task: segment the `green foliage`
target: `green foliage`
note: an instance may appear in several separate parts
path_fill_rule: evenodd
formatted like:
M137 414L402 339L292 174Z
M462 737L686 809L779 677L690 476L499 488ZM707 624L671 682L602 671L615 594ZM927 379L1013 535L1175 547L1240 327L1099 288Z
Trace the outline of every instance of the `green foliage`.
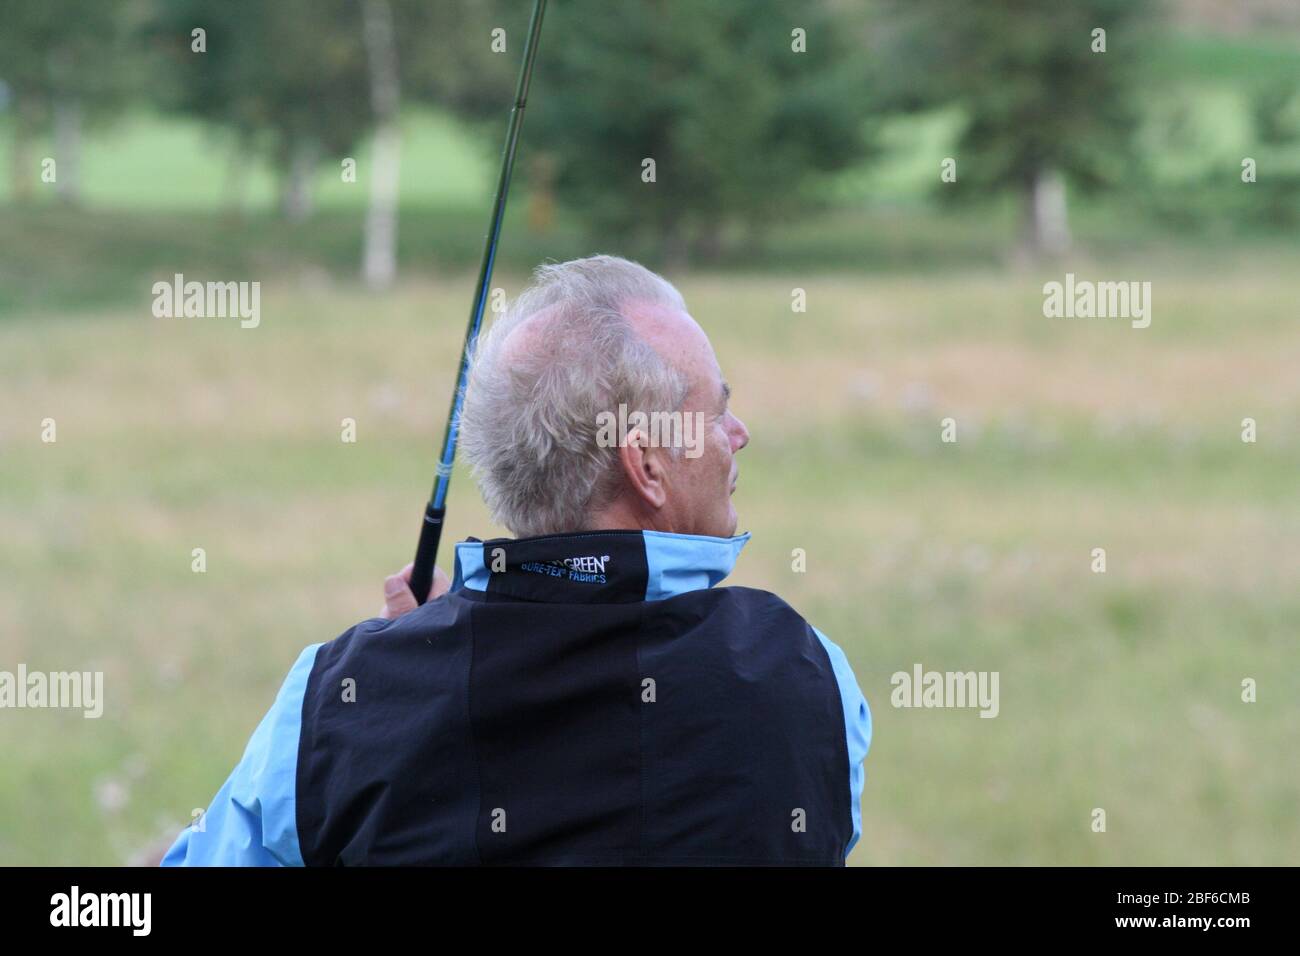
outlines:
M1150 176L1131 197L1130 209L1143 218L1165 227L1239 235L1289 230L1300 224L1300 80L1300 48L1279 46L1274 38L1218 44L1195 38L1175 38L1159 47L1155 57L1160 82L1145 96L1139 143ZM1254 182L1243 178L1247 158L1253 162Z
M464 120L488 122L499 135L513 92L532 5L528 0L439 0L435 4L422 0L399 0L395 5L404 99L449 109ZM506 50L496 53L492 47L492 30L499 28L506 32ZM554 38L548 37L542 42L548 56Z
M275 4L254 0L177 0L158 6L152 34L170 82L155 86L161 104L235 130L247 144L258 146L284 163L293 149L305 142L327 151L339 153L349 150L370 125L370 102L359 5L353 0L279 0ZM191 31L199 27L206 31L206 52L192 51Z
M145 10L145 0L132 0L87 4L71 0L0 0L0 120L8 113L8 130L13 152L10 173L12 198L25 202L35 197L38 159L31 147L44 130L55 128L60 145L57 176L44 182L56 182L60 199L72 203L79 201L79 145L83 126L102 123L115 116L138 87L142 75L139 59L128 54Z
M602 235L643 232L667 246L669 259L691 244L699 255L715 252L727 223L739 223L751 233L808 202L804 187L818 175L862 160L865 110L862 61L852 50L842 16L832 16L830 3L805 4L795 15L774 0L724 0L707 4L662 0L652 3L613 5L597 1L556 4L548 16L527 125L527 149L544 151L556 161L556 191ZM807 31L807 53L793 53L791 31L797 27ZM642 182L642 162L649 157L656 162L656 182Z
M145 8L139 0L87 3L77 0L0 0L0 80L8 87L15 109L34 119L45 119L57 96L75 97L91 118L110 113L123 102L139 78L125 52L139 25Z
M1131 139L1138 122L1137 102L1155 5L1153 0L990 0L962 5L957 16L949 0L884 0L876 6L875 53L882 101L895 109L911 110L954 104L965 110L966 124L957 145L963 188L945 193L975 199L997 189L1025 189L1041 171L1054 170L1066 175L1075 186L1096 187L1118 182L1137 167ZM1106 52L1093 52L1093 29L1106 30Z
M1293 78L1288 81L1279 81L1259 91L1255 101L1253 113L1259 141L1258 155L1253 158L1264 167L1261 175L1257 168L1255 186L1259 194L1255 216L1271 225L1285 227L1300 225L1300 82Z

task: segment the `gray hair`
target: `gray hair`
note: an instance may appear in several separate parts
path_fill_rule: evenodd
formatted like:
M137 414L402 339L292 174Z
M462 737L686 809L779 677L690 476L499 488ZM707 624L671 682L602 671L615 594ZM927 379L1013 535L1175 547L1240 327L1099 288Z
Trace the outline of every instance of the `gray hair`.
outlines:
M521 537L589 529L589 514L615 497L621 480L617 465L618 447L601 447L596 438L601 412L616 414L621 403L629 409L675 411L682 405L690 383L636 333L624 313L629 303L653 303L686 310L682 296L670 283L637 263L613 256L600 255L536 268L532 282L503 317L481 336L472 359L462 412L459 443L494 519ZM509 335L528 324L531 347L526 351L505 347Z

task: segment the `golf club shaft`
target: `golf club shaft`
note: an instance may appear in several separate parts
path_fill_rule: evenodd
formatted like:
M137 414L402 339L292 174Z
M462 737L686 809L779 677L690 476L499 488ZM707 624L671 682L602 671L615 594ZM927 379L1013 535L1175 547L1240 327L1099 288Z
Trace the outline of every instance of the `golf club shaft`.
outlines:
M431 587L446 509L446 499L454 462L459 428L459 420L471 355L481 327L519 138L546 0L536 0L529 27L503 154L500 174L473 305L471 310L434 485L425 513L410 579L410 587L418 603L425 603Z

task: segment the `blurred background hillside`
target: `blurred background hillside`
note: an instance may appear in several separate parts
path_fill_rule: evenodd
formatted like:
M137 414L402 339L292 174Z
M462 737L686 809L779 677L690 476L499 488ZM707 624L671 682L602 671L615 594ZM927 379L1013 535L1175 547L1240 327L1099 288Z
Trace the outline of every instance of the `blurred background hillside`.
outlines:
M1300 717L1300 494L1300 7L1290 0L981 0L654 0L551 0L493 284L514 295L538 261L605 252L633 256L676 282L713 340L754 440L742 457L738 512L753 537L733 581L779 591L848 651L877 720L856 863L1294 863L1300 856L1300 777L1289 752ZM180 827L216 792L301 646L334 636L378 607L382 576L409 560L453 378L531 2L517 0L0 0L0 668L105 670L106 716L0 710L0 863L122 863ZM1002 715L891 709L889 675L917 662L932 669L1001 671ZM1153 324L1043 318L1042 284L1065 274L1153 283ZM151 286L172 277L263 283L262 324L153 318ZM493 534L468 475L456 476L451 534ZM357 444L339 442L343 417L357 419ZM939 443L944 417L957 420L958 443ZM1094 807L1108 809L1108 833L1090 831ZM209 571L191 573L192 548L206 548ZM58 420L58 443L39 441L44 418ZM1109 552L1106 574L1089 570L1094 547ZM1258 703L1240 701L1244 678L1259 681ZM1259 442L1241 442L1242 419L1258 422ZM793 548L808 552L807 573L791 571ZM792 290L806 291L807 312L791 312Z

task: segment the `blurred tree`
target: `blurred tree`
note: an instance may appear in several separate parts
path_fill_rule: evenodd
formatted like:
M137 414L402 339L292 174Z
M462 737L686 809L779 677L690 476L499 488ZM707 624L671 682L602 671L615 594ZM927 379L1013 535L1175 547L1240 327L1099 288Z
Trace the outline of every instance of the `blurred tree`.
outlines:
M1261 197L1259 201L1250 204L1249 218L1282 228L1293 228L1300 223L1300 83L1293 81L1275 81L1257 91L1253 99L1253 116L1258 144L1255 158L1261 167L1253 184ZM1235 183L1234 190L1241 191Z
M1067 184L1085 190L1120 180L1139 168L1132 138L1139 121L1136 100L1141 88L1144 47L1158 0L992 0L956 5L949 0L879 0L874 6L874 61L883 105L906 112L955 103L965 111L966 123L957 148L958 189L945 188L943 195L970 200L1012 189L1024 198L1024 247L1035 256L1063 252L1070 240L1065 200ZM1094 51L1102 38L1093 31L1104 30L1104 52Z
M338 161L349 153L373 123L359 0L161 0L151 32L169 67L167 84L158 84L157 95L162 104L234 131L242 156L267 155L281 173L281 208L287 219L304 220L311 214L311 177L326 155Z
M240 156L267 155L281 173L281 209L288 219L301 221L311 214L311 177L326 157L334 167L367 135L373 139L369 169L361 172L371 185L362 252L362 275L372 286L388 285L396 273L398 180L400 164L400 114L403 97L447 104L471 116L508 103L510 70L488 58L488 29L494 4L461 0L289 0L157 0L154 39L169 64L169 84L159 86L158 97L164 105L234 132ZM193 30L202 28L204 52L194 52ZM239 157L230 183L238 188L242 173ZM468 42L468 36L480 34L482 43Z
M126 51L145 13L144 0L117 0L113 3L85 3L80 0L0 0L0 77L9 91L12 139L12 194L19 202L31 198L42 169L33 151L33 140L52 122L56 194L66 202L79 200L82 127L84 121L99 121L114 115L142 79Z
M441 0L436 4L417 5L415 9L402 11L404 27L399 37L403 82L409 98L453 113L478 135L486 166L495 168L521 62L524 43L534 0ZM545 152L536 152L526 161L529 184L528 223L536 231L545 231L553 220L553 166ZM552 41L546 28L541 44L543 62Z
M470 122L487 121L491 128L504 121L503 109L509 109L532 5L531 0L439 0L435 4L418 0L401 0L394 13L400 26L397 37L402 83L408 99L448 109ZM500 52L493 51L493 29L505 30L506 49Z
M400 152L400 132L398 126L400 99L399 65L391 3L387 0L362 0L371 104L375 122L371 167L371 191L363 245L363 278L373 289L391 285L396 276L397 210Z
M764 226L808 203L810 178L861 161L864 150L864 62L852 47L841 4L812 0L794 10L776 0L715 0L706 4L675 0L612 4L599 0L572 0L549 7L530 104L525 150L548 152L557 193L601 235L645 233L657 240L668 262L681 262L689 253L708 260L720 252L727 223L743 224L756 245ZM517 67L524 30L520 23L510 59ZM654 182L643 181L643 160L655 160ZM803 31L807 52L796 52L795 30Z

